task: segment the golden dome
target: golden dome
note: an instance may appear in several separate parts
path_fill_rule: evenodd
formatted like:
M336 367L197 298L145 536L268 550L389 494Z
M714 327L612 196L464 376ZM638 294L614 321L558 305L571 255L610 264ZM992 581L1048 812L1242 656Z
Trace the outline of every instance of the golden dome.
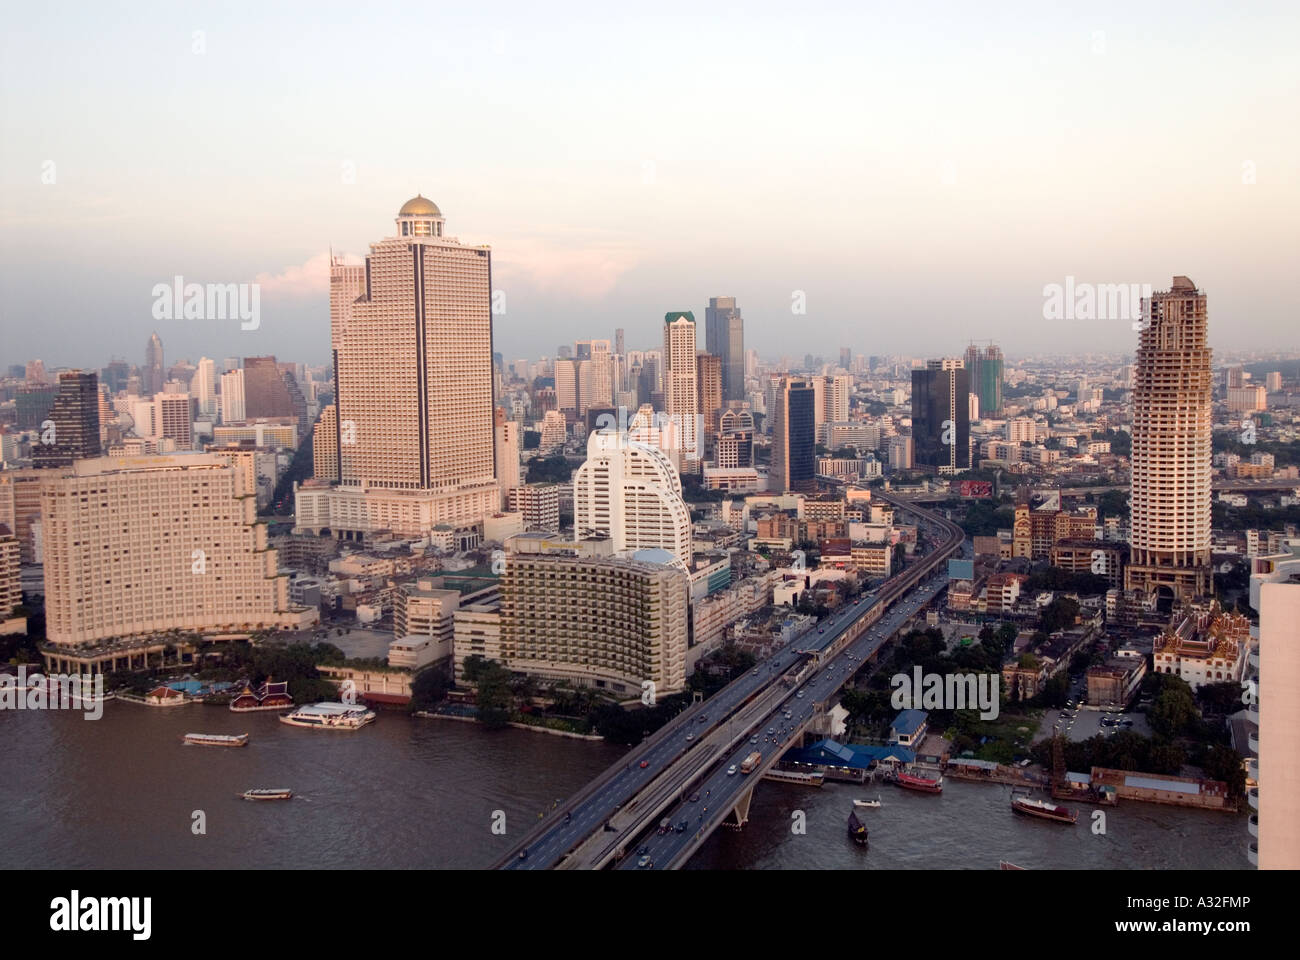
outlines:
M399 216L426 216L441 217L441 211L433 202L417 194L417 196L406 202L399 211Z

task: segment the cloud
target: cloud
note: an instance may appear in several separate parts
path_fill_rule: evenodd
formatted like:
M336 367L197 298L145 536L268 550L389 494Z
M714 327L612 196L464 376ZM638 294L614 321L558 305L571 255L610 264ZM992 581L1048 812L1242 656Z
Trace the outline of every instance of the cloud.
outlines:
M640 263L642 254L621 238L573 238L566 240L552 235L540 239L517 237L493 244L493 266L502 286L520 280L542 293L584 300L598 300L609 294L617 285L621 277Z
M311 257L304 264L288 266L278 273L258 273L254 281L259 284L263 294L291 297L313 297L328 294L329 286L330 254L327 250ZM362 259L349 255L340 255L346 263L360 263Z

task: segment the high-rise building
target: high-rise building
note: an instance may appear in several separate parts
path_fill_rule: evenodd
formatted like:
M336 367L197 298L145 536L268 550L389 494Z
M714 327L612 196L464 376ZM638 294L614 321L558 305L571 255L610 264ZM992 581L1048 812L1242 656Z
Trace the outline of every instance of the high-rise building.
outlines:
M698 410L700 415L704 449L707 452L712 450L714 435L723 403L721 380L721 359L713 354L699 352L696 357Z
M665 314L663 388L665 409L676 431L675 446L685 472L696 473L702 456L701 444L702 438L698 425L699 417L696 327L693 314L688 311Z
M174 441L176 450L189 450L193 448L193 433L192 402L189 393L159 393L154 396L153 407L153 436Z
M244 423L246 415L243 369L237 367L220 376L220 405L222 422L226 424Z
M260 357L245 357L243 367L243 375L245 414L247 419L299 416L296 409L285 379L274 356Z
M666 550L685 564L690 564L692 553L692 525L690 511L683 498L680 479L667 454L650 444L630 439L627 434L616 429L594 430L588 437L587 459L576 471L573 478L575 535L581 539L601 536L610 538L616 551L656 548Z
M509 492L508 511L522 513L525 531L531 531L557 533L560 528L559 497L559 484L553 483L519 484Z
M1144 299L1133 396L1130 561L1125 573L1126 589L1139 589L1177 600L1208 596L1213 589L1211 563L1211 351L1208 345L1206 296L1186 276L1175 276L1171 288Z
M1267 391L1263 385L1255 384L1239 387L1232 387L1227 390L1227 410L1231 413L1255 412L1267 410Z
M615 332L615 353L619 356L625 356L625 332L623 328L617 328Z
M166 379L165 374L163 345L159 336L155 331L151 336L147 344L145 354L145 362L140 371L141 379L141 390L144 395L149 396L162 391Z
M1004 359L1000 348L991 344L982 350L972 343L967 347L965 357L965 367L969 372L970 392L978 396L979 402L978 410L982 417L992 417L1001 412L1004 374Z
M509 492L521 484L519 424L507 418L505 408L499 407L495 409L494 425L496 471L501 494L501 501L503 508L509 504Z
M216 399L215 364L213 360L203 356L198 363L190 388L191 395L196 399L198 406L198 411L201 415L208 416L216 413Z
M1265 387L1267 392L1272 393L1281 391L1282 387L1282 376L1280 371L1273 371L1266 374L1266 378Z
M836 375L827 379L827 390L825 400L825 409L824 420L831 422L844 422L849 420L853 387L853 378L849 375Z
M712 297L706 309L706 346L707 352L720 358L723 399L728 404L744 402L745 396L746 356L744 347L743 320L734 297Z
M501 650L510 671L601 688L618 695L640 694L648 680L658 696L679 691L685 687L688 635L688 575L674 563L616 557L607 539L564 547L548 541L546 534L524 534L508 540L505 567L501 580Z
M317 619L316 611L290 608L287 576L277 574L276 552L268 548L266 525L257 522L254 491L245 489L241 472L212 454L186 454L129 461L106 457L79 461L41 480L41 512L43 523L46 629L49 642L58 645L81 645L169 631L226 632L311 625Z
M1250 605L1259 612L1258 643L1253 662L1258 668L1258 694L1250 710L1258 725L1258 787L1249 794L1251 832L1257 839L1248 846L1248 859L1262 869L1300 869L1300 766L1295 761L1300 752L1300 699L1295 696L1300 680L1300 541L1290 540L1283 552L1254 559L1250 588Z
M300 487L296 500L312 518L312 525L352 534L381 529L420 535L438 524L472 524L500 511L500 494L495 471L490 248L467 245L445 234L445 219L435 203L419 195L400 207L394 235L370 245L362 284L353 268L332 266L331 322L338 428L350 430L355 442L339 444L340 484L335 488Z
M969 403L970 385L969 374L958 357L929 361L926 369L913 369L912 374L912 435L914 444L913 455L915 467L943 475L950 475L971 469Z
M52 422L52 430L42 429L39 443L33 446L32 457L34 467L65 467L79 459L92 458L101 456L98 376L95 372L68 371L59 374L58 391L51 406L48 419Z
M815 408L815 391L810 380L783 377L775 392L769 414L772 431L769 490L776 493L795 492L816 492L815 438L816 423Z
M312 437L313 459L313 477L319 480L335 483L339 481L339 467L338 446L340 438L338 430L336 408L331 404L323 408Z

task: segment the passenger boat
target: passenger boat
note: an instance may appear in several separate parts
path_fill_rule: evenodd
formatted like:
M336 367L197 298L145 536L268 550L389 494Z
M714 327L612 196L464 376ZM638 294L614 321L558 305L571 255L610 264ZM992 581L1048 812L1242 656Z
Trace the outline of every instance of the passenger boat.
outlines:
M186 733L183 738L183 742L187 744L213 746L240 747L247 745L249 738L249 734L229 735L192 733Z
M1021 795L1012 796L1011 805L1014 812L1033 817L1064 823L1074 824L1077 820L1077 812L1063 806L1044 800Z
M881 807L881 800L878 798L874 800L865 800L855 799L853 802L855 807L864 808L877 808Z
M866 845L868 842L868 829L857 817L855 813L851 811L849 815L847 826L849 838L859 845Z
M942 792L942 777L931 779L901 772L895 775L894 781L898 786L919 792L938 794Z
M249 789L242 794L242 798L246 800L287 800L292 798L292 794L291 790L284 788L260 788L256 789Z
M298 726L342 730L355 730L375 720L377 715L374 711L360 705L331 702L320 702L302 706L295 710L279 717L280 721L287 724Z

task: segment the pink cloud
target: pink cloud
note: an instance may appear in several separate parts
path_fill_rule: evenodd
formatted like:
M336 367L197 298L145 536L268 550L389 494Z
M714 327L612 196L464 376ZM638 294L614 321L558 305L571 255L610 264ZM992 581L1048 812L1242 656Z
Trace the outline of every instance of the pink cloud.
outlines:
M254 279L261 287L263 294L297 297L318 296L328 294L329 280L330 254L326 251L310 257L304 264L288 266L278 273L259 273ZM347 263L361 263L360 259L349 255L342 255Z

